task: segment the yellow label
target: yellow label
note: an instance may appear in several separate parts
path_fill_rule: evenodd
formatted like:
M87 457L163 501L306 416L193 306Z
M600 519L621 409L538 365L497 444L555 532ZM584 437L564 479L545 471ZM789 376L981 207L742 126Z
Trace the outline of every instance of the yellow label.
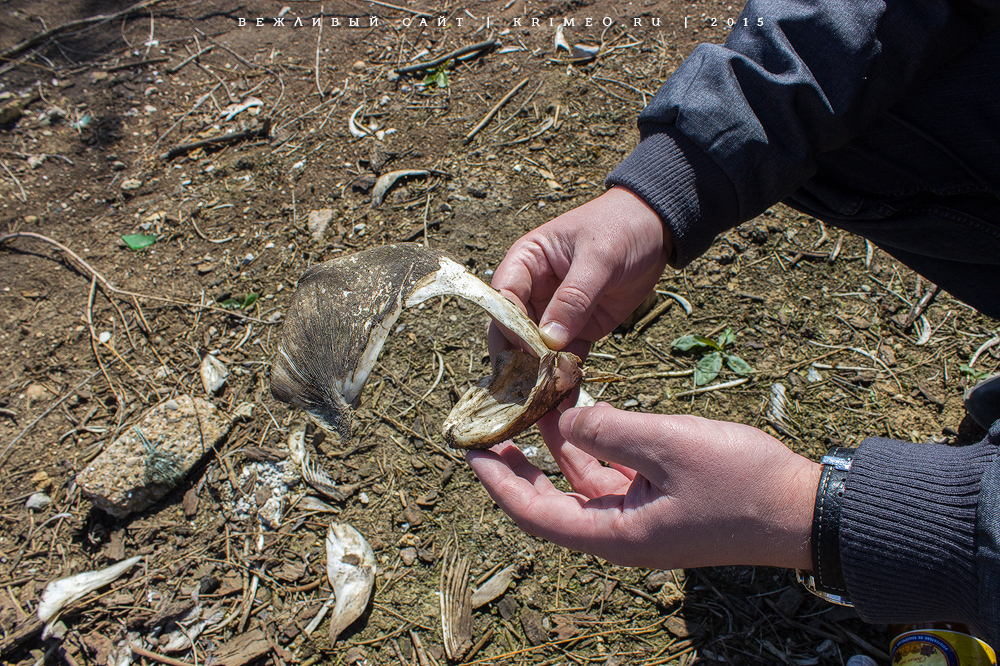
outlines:
M953 631L933 629L912 631L899 635L892 641L891 648L892 662L893 666L997 666L995 651L987 644L975 637Z

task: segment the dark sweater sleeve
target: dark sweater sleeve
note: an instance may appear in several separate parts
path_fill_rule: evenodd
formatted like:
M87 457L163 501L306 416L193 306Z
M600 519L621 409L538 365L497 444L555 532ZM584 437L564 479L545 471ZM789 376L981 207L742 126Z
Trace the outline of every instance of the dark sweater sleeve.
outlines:
M841 523L841 555L848 592L863 620L875 623L911 623L935 621L957 621L970 625L993 646L1000 645L1000 458L997 454L1000 435L999 422L980 444L962 447L927 444L914 444L879 438L866 439L857 450L846 485Z
M706 250L717 234L755 216L798 189L815 171L816 155L839 148L857 136L918 80L974 43L994 25L1000 4L994 0L967 3L936 0L900 0L845 2L838 0L749 0L725 45L700 44L661 88L639 118L640 144L605 181L631 190L651 204L674 236L675 252L670 264L681 268Z

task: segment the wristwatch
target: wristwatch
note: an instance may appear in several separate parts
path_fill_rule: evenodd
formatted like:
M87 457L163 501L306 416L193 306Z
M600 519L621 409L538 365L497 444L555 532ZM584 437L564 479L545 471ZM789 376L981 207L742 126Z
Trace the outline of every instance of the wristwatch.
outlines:
M845 485L856 449L835 446L822 458L821 476L815 500L811 540L812 572L796 571L797 580L811 593L837 605L852 606L846 587L840 556L840 525Z

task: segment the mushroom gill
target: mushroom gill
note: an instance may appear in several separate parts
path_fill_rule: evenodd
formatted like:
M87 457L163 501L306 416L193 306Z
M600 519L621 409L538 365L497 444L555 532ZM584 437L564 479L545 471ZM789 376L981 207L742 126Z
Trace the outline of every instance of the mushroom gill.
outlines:
M534 353L508 351L498 357L492 375L469 390L452 410L444 424L444 437L451 445L463 448L486 448L519 434L566 398L582 381L581 360L571 353L551 351L542 340L534 323L516 306L443 253L416 244L406 243L383 246L334 259L312 267L299 282L293 304L284 323L272 369L271 387L274 398L306 410L321 426L350 439L353 411L387 337L404 307L411 307L436 296L454 295L475 303L522 339Z

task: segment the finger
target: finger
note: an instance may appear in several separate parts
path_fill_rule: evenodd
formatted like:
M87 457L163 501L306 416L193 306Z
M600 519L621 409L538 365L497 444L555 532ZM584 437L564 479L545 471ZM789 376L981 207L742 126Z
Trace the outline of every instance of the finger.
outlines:
M624 492L632 477L625 474L620 470L604 467L598 459L566 440L559 432L558 415L552 412L537 423L542 436L560 469L575 491L591 499L605 495Z
M467 460L486 490L497 504L523 531L566 547L603 556L611 549L615 549L616 535L615 521L621 516L621 496L610 496L600 502L603 506L584 507L588 500L576 495L563 493L554 488L541 493L530 481L515 474L503 456L490 451L469 451Z
M598 302L607 288L611 278L611 272L602 262L592 261L575 261L548 303L539 321L539 330L547 345L554 349L561 349L578 336L591 317Z
M606 403L599 403L595 406L568 410L560 418L559 426L562 437L596 458L636 471L657 486L664 487L671 453L671 420L665 416L622 411L615 409Z

